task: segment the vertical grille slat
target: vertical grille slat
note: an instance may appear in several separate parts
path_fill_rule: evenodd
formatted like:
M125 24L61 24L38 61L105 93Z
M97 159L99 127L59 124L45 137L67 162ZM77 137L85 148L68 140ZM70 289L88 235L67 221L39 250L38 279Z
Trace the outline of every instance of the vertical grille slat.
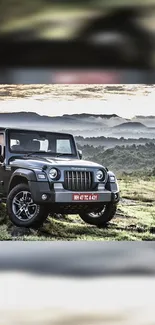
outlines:
M79 181L78 176L79 178L78 173L76 170L76 187L78 191L79 187Z
M84 172L84 178L85 190L87 190L87 174L88 173Z
M82 173L79 172L80 185L80 189L82 189Z
M69 189L69 173L67 173L67 186Z
M91 186L91 173L89 171L89 177L88 175L89 179L89 189Z
M73 171L72 170L71 175L72 175L71 182L73 190L75 189L75 177L74 179L75 172Z
M71 180L71 172L69 172L69 187L70 191L72 187Z
M65 171L64 174L64 188L68 190L75 191L87 191L92 189L92 174L91 172L83 171Z

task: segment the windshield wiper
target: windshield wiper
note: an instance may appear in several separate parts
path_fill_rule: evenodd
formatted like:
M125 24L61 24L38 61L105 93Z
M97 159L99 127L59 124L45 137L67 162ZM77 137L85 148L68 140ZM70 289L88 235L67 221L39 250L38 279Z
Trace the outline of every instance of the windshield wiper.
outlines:
M41 157L42 156L38 154L43 153L50 155L49 154L55 155L54 156L56 157L65 156L69 155L67 156L72 156L72 154L65 153L61 153L57 154L54 152L41 151L37 152L39 151L34 152L36 151L23 155L26 157L35 156L37 156Z
M45 151L41 151L37 152L39 151L34 152L36 151L23 155L26 157L29 157L35 155L35 156L39 156L40 157L39 153L48 153Z
M57 156L55 157L68 156L72 156L72 154L66 153L60 153L55 155Z

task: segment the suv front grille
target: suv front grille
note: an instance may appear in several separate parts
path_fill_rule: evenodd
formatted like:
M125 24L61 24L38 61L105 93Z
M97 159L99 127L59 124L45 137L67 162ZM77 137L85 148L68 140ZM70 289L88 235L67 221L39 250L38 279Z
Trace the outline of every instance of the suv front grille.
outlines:
M93 181L92 176L92 172L80 171L65 171L64 174L64 188L71 191L88 191L92 189L92 185Z

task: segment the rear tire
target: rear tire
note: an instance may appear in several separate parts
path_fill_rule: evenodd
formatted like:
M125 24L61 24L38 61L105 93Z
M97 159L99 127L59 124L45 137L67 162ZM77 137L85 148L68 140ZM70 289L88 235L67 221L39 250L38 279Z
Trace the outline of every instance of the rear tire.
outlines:
M105 205L103 209L100 212L96 213L95 212L89 213L81 213L80 216L83 221L89 224L94 225L98 227L106 227L107 223L114 217L116 213L117 205L116 203L112 203L110 202L109 204Z
M17 227L21 227L37 229L40 227L48 216L48 211L44 206L36 204L33 201L29 187L27 184L21 184L17 185L12 189L8 195L7 200L7 211L9 218L13 224L17 226Z

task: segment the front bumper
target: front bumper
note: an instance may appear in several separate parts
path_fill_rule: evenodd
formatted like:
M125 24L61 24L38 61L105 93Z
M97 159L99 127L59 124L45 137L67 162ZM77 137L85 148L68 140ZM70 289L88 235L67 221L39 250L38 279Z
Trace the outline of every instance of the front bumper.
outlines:
M75 203L72 198L74 194L79 193L66 190L63 187L61 183L54 184L54 186L52 190L50 188L48 182L29 182L29 186L31 191L32 197L35 203L40 204L64 203L66 204L69 203ZM118 203L120 198L119 192L115 190L116 191L112 191L106 190L104 186L103 185L99 187L97 191L85 192L81 192L80 191L80 195L91 194L98 195L98 198L96 202L95 200L96 205L98 203L106 203L113 202ZM76 204L80 203L86 203L88 204L93 202L86 199L82 200L82 202L79 198L76 202ZM42 197L43 194L46 194L47 198L46 200L43 200Z

